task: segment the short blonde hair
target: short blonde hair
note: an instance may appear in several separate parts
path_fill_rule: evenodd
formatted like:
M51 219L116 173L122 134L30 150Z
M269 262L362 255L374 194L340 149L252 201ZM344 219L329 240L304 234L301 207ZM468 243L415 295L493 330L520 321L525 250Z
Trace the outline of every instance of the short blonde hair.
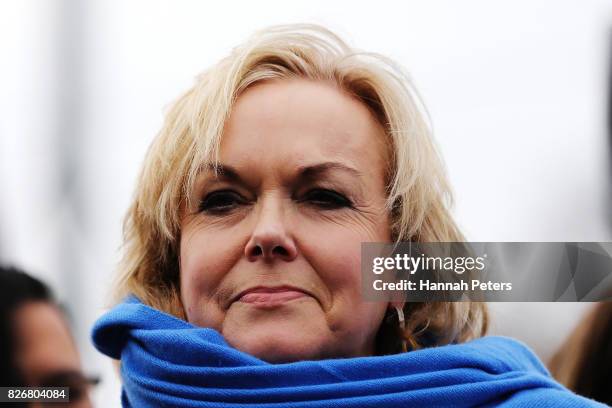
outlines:
M394 62L378 54L356 51L327 29L314 25L288 25L271 27L256 33L246 42L232 51L230 55L198 76L194 86L178 99L168 111L162 129L148 150L133 201L124 222L124 254L120 267L116 290L117 300L131 293L156 308L185 319L179 291L179 275L180 210L182 205L188 205L195 178L203 163L217 163L219 155L219 145L225 123L237 98L249 87L264 81L298 78L329 82L356 98L369 108L385 130L389 155L387 174L387 210L391 216L393 239L399 241L439 242L462 241L463 237L449 213L452 199L444 168L435 146L423 107L407 74ZM413 348L463 341L482 335L486 331L487 317L485 305L481 303L460 303L433 302L429 303L406 303L407 326L403 335Z

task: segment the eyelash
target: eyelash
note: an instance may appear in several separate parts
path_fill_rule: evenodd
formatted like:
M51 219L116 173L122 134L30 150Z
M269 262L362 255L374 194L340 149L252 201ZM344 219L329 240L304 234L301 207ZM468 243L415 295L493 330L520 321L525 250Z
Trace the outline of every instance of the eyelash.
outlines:
M353 203L344 195L336 191L328 189L316 188L307 192L303 198L297 201L304 202L309 202L320 208L325 209L353 208Z
M231 190L217 190L208 194L200 201L199 208L199 212L206 212L214 214L221 214L226 213L236 208L237 205L247 204L247 201L241 195ZM230 203L225 202L225 204L219 202L215 203L215 200L227 200L228 198L234 200Z
M207 194L201 201L199 205L199 211L220 215L229 212L238 206L247 204L249 201L233 190L218 190ZM354 208L352 201L342 194L333 190L320 188L316 188L308 191L302 198L296 200L301 203L309 203L321 209L327 210L331 210L343 208ZM233 201L228 203L228 199Z

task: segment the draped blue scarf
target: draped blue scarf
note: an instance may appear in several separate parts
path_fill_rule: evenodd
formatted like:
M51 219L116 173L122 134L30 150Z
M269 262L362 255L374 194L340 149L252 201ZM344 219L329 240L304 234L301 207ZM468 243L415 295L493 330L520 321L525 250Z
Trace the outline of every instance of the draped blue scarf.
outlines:
M593 401L576 396L551 379L547 371L533 353L519 342L504 337L487 337L463 344L438 347L394 355L308 361L280 364L271 364L231 347L218 332L212 329L198 327L142 304L138 299L131 297L99 319L93 329L93 342L98 350L115 359L121 359L122 401L124 407L208 407L239 408L250 407L279 408L324 408L447 407L494 406L515 407L580 407L603 406Z

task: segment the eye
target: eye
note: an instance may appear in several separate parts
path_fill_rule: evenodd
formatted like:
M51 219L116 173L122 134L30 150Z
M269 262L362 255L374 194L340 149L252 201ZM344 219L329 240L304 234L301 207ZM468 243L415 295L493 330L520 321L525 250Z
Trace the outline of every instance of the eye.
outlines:
M219 190L207 194L201 201L199 205L199 211L202 212L216 213L218 214L230 211L241 205L245 204L246 200L239 194L231 190Z
M314 189L307 192L300 201L306 202L325 209L337 209L347 207L352 207L352 202L347 197L340 193L329 189Z

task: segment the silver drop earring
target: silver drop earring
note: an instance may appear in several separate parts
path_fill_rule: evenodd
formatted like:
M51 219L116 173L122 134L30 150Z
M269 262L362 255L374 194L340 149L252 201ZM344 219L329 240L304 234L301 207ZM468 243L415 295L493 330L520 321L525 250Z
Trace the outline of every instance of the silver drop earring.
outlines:
M395 305L394 307L397 313L398 317L399 329L401 334L402 342L402 352L407 352L407 345L406 341L404 337L405 325L405 319L402 307Z

